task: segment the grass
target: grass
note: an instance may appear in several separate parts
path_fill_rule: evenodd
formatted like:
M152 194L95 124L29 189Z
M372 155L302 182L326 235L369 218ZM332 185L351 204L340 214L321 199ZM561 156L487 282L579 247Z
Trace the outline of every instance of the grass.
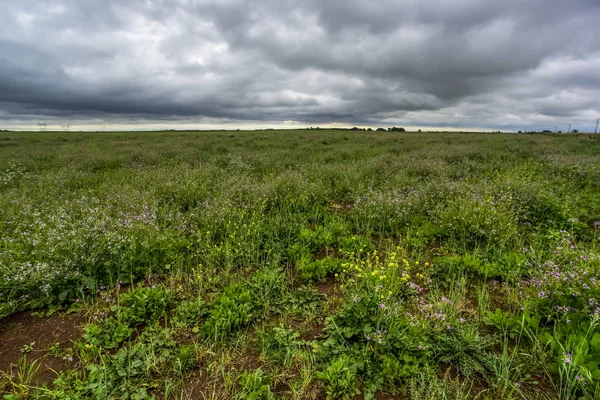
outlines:
M37 383L32 377L41 367L24 359L18 366L1 365L0 392L8 399L34 398L163 399L305 399L310 398L349 399L360 393L368 399L379 393L417 399L600 399L600 142L583 136L480 134L429 134L335 131L314 131L101 133L0 133L0 318L30 309L45 314L72 312L87 316L80 336L64 349L54 344L46 356L75 361L52 381Z

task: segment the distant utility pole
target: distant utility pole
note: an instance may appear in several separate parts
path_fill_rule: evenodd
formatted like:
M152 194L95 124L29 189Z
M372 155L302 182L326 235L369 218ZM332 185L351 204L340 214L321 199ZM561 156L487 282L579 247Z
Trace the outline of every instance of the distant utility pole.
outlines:
M597 119L595 131L594 133L597 133L599 122L600 124L600 118L598 119Z
M568 133L571 133L571 125L573 124L569 124Z

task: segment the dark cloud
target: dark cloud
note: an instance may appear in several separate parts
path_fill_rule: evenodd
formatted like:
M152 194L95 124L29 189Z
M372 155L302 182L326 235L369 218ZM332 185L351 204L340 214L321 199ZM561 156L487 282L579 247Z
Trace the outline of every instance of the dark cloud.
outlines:
M117 121L213 121L233 122L262 121L273 123L292 120L308 124L390 124L496 128L540 126L571 123L588 130L600 111L600 3L596 0L402 0L380 0L368 2L360 0L308 0L300 2L288 0L104 0L3 0L0 16L0 124L35 125L40 120L63 121L105 118Z

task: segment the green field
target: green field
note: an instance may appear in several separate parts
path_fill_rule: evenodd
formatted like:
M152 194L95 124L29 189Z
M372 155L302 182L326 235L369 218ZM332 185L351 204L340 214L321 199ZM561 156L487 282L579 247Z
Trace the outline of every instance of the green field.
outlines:
M585 136L443 133L406 133L309 130L121 133L0 133L0 394L6 399L351 399L600 399L600 141Z

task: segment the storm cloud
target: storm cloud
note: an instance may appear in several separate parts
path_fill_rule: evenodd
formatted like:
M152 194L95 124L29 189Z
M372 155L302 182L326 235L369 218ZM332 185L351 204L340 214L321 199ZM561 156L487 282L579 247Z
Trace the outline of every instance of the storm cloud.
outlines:
M296 121L301 124L395 125L506 129L565 129L568 123L581 130L592 130L600 112L600 7L598 0L320 0L103 0L2 0L0 19L0 125L35 125L40 121L62 122L107 119L121 123L132 121L152 122L203 121L230 123Z

